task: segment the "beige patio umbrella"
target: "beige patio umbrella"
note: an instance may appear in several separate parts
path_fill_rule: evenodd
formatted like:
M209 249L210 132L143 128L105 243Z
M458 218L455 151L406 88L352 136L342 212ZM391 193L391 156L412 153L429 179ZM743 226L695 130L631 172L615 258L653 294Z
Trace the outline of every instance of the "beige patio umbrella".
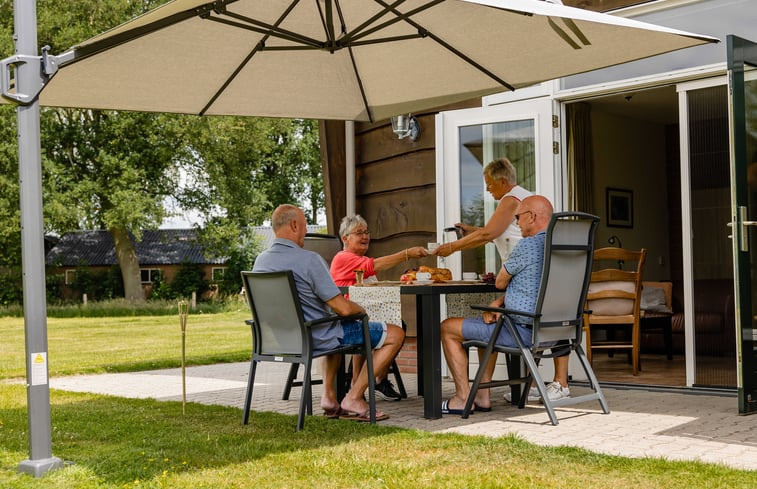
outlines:
M42 105L217 115L248 115L353 120L381 120L400 113L417 111L676 50L718 40L713 38L536 0L217 0L176 0L81 44L60 58L60 69L41 94Z

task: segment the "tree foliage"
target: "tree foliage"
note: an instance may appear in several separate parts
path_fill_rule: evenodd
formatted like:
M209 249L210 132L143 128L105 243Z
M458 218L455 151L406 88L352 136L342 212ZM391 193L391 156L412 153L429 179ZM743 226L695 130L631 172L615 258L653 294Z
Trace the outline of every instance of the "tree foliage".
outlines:
M261 224L268 219L273 208L282 203L296 203L304 206L310 222L315 222L324 204L316 121L234 117L199 117L163 114L54 108L43 108L41 115L44 220L46 232L59 234L78 229L109 229L115 236L130 233L139 239L141 230L156 228L166 216L165 202L170 199L185 209L195 209L206 219L207 229L203 234L206 244L215 255L240 260L246 254L234 247L245 240L242 229L247 226ZM50 45L52 54L59 54L80 42L162 4L166 0L37 0L39 46ZM0 114L0 268L11 269L20 267L20 227L15 109L2 105ZM0 0L0 59L12 54L13 12L12 1ZM131 265L119 260L128 297L139 272L135 259Z

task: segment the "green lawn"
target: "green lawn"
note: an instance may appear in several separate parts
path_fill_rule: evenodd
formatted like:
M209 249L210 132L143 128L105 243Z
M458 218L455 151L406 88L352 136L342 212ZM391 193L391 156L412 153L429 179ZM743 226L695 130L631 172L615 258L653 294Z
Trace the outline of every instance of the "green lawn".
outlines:
M271 413L253 413L249 426L241 426L239 409L188 403L186 416L181 415L181 403L129 399L52 391L53 453L73 464L39 479L16 473L16 465L27 457L25 398L23 386L0 384L0 487L9 489L136 488L344 488L483 488L506 487L562 488L757 488L757 474L712 465L604 456L573 448L541 448L512 437L495 439L424 432L310 417L303 432L293 433L294 417Z
M53 454L67 462L67 466L38 479L17 472L17 464L29 457L25 388L16 380L23 375L23 322L5 317L0 322L0 429L0 488L8 489L247 488L496 488L709 488L757 488L757 472L740 471L709 464L603 456L580 449L539 447L513 437L492 438L442 434L310 417L303 432L294 433L295 416L253 412L248 426L241 426L239 409L189 403L183 416L181 402L160 402L51 390L51 409ZM178 318L50 319L50 370L53 375L89 372L122 371L179 365L180 331ZM189 316L187 350L193 363L245 360L249 355L249 332L244 323L246 311L208 316Z
M181 366L181 330L178 316L113 317L95 318L48 318L48 354L50 375L55 376L82 373L133 371ZM249 360L250 355L250 329L243 321L251 316L248 309L234 312L187 316L186 351L187 365ZM26 376L24 358L25 351L23 318L3 317L0 322L0 378L21 378Z

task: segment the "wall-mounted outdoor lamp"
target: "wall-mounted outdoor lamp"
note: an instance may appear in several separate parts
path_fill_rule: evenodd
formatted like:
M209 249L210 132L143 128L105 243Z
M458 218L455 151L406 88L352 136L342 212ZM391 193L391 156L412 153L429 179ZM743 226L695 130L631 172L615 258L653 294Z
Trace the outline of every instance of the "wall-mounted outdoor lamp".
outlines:
M416 117L409 114L402 114L404 115L393 116L391 117L392 129L400 140L409 136L412 141L417 141L420 135L421 131L420 125Z

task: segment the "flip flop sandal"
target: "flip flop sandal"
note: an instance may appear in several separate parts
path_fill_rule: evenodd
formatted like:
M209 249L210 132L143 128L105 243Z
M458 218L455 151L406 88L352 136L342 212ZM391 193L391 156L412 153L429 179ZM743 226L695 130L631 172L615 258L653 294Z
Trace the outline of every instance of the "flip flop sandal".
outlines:
M446 399L448 400L443 401L441 410L442 414L445 414L458 415L462 416L464 412L464 409L459 409L449 408L449 403L450 399ZM470 414L474 413L473 409Z
M484 413L493 411L491 407L482 407L478 405L474 402L474 411Z
M352 412L344 410L344 415L339 416L339 419L356 421L359 422L370 422L370 413L371 412L367 411L363 413ZM389 419L389 415L382 413L376 413L376 421L380 421L384 420Z
M329 419L336 419L340 418L340 416L346 415L346 411L345 411L339 406L335 407L337 408L328 409L324 409L324 416L328 418Z

